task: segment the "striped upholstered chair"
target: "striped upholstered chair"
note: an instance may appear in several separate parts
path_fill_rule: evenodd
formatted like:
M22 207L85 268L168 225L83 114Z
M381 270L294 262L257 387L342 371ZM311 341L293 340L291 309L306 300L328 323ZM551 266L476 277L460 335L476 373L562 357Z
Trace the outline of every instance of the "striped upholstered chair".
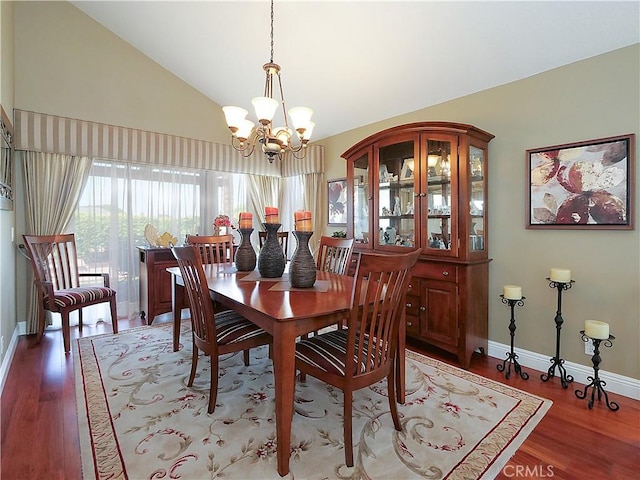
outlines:
M218 380L218 355L242 351L247 352L251 348L272 343L272 336L233 310L214 312L214 304L210 295L201 257L197 246L172 247L173 255L177 260L180 270L190 311L192 330L193 345L191 370L188 385L192 387L196 372L200 350L211 359L211 374L208 413L213 413L216 405ZM248 361L248 353L245 353L245 365Z
M400 432L401 428L396 401L395 362L397 352L399 324L404 306L404 299L414 267L420 254L420 248L410 253L386 255L361 253L356 270L352 303L347 322L347 328L329 331L299 341L296 345L296 369L344 391L344 432L345 458L347 466L353 466L352 413L353 391L372 385L386 377L390 409L395 428Z
M65 354L70 352L70 331L69 318L70 312L77 310L79 317L79 329L82 330L82 309L90 305L106 302L110 303L113 332L117 334L116 291L110 288L109 273L79 273L76 247L74 234L62 234L45 236L23 235L27 250L33 267L39 299L39 318L38 343L44 332L46 320L46 311L60 313L62 318L62 329ZM82 281L92 277L101 278L102 285L94 286Z

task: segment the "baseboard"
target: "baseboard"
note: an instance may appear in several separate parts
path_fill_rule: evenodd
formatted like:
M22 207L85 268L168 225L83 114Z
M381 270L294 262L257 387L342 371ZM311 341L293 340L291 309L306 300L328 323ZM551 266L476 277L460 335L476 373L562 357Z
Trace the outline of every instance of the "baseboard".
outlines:
M21 335L20 330L20 325L18 324L15 328L12 335L11 339L1 363L0 368L0 397L2 396L3 390L14 355L19 336ZM26 327L26 322L21 322L24 323L23 329Z
M599 377L606 382L606 391L622 395L636 400L640 400L640 380L605 371L601 369L599 372ZM541 374L547 372L551 364L549 354L545 355L517 348L514 348L514 352L518 355L518 361L521 366L537 370ZM565 361L564 366L568 375L574 376L574 381L584 385L591 382L586 378L593 375L593 368L591 367L571 362ZM488 345L488 355L500 359L504 359L506 355L510 350L510 346L489 340ZM532 379L535 376L530 373Z

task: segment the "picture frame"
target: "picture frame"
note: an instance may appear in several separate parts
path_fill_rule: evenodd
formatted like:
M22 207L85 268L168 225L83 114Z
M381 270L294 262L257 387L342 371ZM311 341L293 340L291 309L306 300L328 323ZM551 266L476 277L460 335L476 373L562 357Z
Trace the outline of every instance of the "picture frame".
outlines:
M553 229L634 230L635 158L635 134L623 135L526 150L527 191L526 198L526 229Z
M327 182L328 216L328 226L346 226L347 216L347 183L346 178L331 179Z

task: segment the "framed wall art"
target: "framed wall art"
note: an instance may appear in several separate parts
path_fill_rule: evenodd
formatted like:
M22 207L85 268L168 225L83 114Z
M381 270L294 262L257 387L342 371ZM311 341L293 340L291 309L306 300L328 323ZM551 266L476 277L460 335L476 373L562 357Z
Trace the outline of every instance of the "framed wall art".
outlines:
M635 134L619 136L526 150L527 185L526 206L527 218L526 229L633 229L635 177Z
M347 212L346 198L347 192L347 187L346 178L341 178L328 181L328 226L346 226Z

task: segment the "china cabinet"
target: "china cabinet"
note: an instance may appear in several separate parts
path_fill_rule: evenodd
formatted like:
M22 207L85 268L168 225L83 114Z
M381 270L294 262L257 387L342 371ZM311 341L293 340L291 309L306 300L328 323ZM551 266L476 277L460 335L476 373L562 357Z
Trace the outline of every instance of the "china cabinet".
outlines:
M423 122L397 126L377 133L357 143L341 155L347 162L347 235L355 239L354 255L364 251L385 253L417 248L422 249L422 255L415 271L406 304L406 335L455 354L463 367L467 368L474 350L485 352L487 348L488 286L487 176L488 144L494 136L471 125L446 122Z

